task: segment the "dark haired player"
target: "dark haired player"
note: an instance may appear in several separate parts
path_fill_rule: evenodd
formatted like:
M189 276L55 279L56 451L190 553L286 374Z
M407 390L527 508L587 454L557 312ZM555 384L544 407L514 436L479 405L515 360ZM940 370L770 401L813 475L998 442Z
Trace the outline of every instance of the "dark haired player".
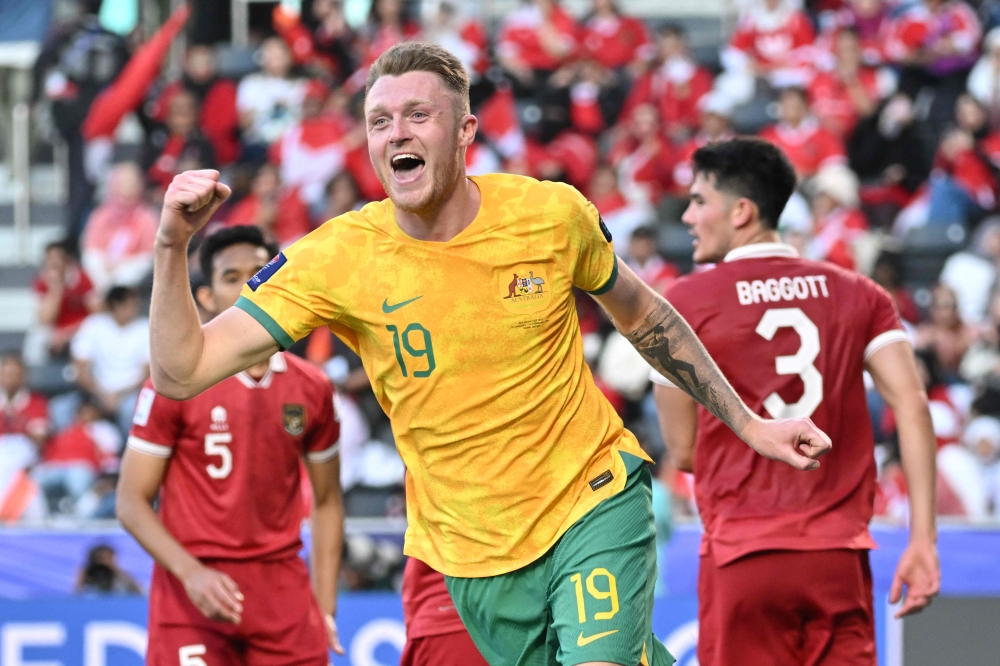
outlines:
M775 224L796 184L793 169L778 148L761 140L737 139L700 148L694 155L695 175L683 220L695 237L694 262L718 264L714 269L689 275L673 283L665 296L688 321L743 400L761 417L812 419L835 443L820 469L807 476L751 453L724 424L655 371L655 393L664 437L676 467L694 472L697 503L704 523L699 580L699 661L702 666L771 666L775 664L873 666L876 662L872 590L868 551L876 546L869 532L876 478L872 431L861 373L866 369L898 417L902 462L910 493L911 540L898 565L890 594L894 603L908 587L900 616L926 607L939 588L935 517L935 443L927 402L910 346L889 296L870 279L830 264L799 259L793 247L780 243Z
M280 352L234 376L226 379L187 401L178 402L156 394L148 382L140 395L119 479L117 514L122 524L156 560L150 594L148 665L155 666L234 666L242 664L328 666L328 647L342 654L335 628L336 590L343 531L338 449L339 427L334 414L332 385L319 370L291 355ZM234 227L214 233L203 242L200 258L205 284L195 294L201 307L213 317L235 304L243 285L277 253L256 227ZM298 555L303 507L300 477L303 457L312 486L312 588L306 564ZM159 516L152 507L159 493Z

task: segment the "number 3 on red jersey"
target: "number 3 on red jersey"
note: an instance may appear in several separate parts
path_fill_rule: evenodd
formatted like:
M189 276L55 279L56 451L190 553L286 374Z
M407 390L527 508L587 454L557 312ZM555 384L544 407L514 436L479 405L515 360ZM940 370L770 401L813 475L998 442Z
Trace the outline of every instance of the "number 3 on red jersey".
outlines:
M763 405L773 419L809 418L823 400L823 378L814 363L820 351L819 329L800 308L778 308L766 310L756 328L756 332L768 341L772 340L778 329L788 327L794 329L800 338L801 344L796 354L789 356L778 356L775 360L776 372L780 375L798 374L803 381L804 391L801 398L795 403L788 404L774 391L764 400Z

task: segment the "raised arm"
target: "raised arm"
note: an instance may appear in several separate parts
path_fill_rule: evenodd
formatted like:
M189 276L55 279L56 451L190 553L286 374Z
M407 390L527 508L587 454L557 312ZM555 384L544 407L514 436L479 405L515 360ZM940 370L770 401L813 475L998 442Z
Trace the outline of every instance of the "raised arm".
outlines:
M230 188L218 181L219 173L214 170L187 171L175 177L166 193L154 250L154 274L150 321L151 375L156 392L176 400L188 399L225 378L265 360L279 350L279 346L265 328L250 315L236 308L230 308L202 327L191 292L188 270L187 249L191 239L208 221L217 209L231 194Z
M904 583L907 589L904 603L896 617L919 611L931 602L940 588L940 570L936 546L937 536L935 519L936 503L936 443L926 394L909 344L903 341L888 344L874 352L865 364L874 381L876 388L896 415L901 461L907 484L910 507L910 533L909 544L898 564L890 590L890 601L895 604L902 596Z
M619 262L619 275L613 287L605 293L594 297L611 316L617 328L652 366L721 420L758 453L770 459L781 460L801 470L810 470L819 468L818 458L830 450L830 439L808 419L795 419L767 421L755 415L735 392L682 316L662 297L641 281L623 262Z

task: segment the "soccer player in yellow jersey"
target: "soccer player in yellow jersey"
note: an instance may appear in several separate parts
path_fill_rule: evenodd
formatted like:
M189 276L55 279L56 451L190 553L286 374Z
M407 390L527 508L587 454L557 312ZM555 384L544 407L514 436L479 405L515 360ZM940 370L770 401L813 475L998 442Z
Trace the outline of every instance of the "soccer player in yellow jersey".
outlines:
M185 251L189 240L231 193L214 171L188 172L176 177L168 190L158 232L151 322L152 378L159 393L183 400L326 325L361 356L408 469L406 552L444 573L456 607L481 652L492 666L668 665L674 661L651 632L655 553L647 457L597 389L584 362L572 287L590 292L651 365L708 408L760 454L804 470L816 468L831 442L806 419L766 422L749 411L719 371L684 320L615 257L612 240L594 207L572 187L513 175L465 176L464 155L476 132L477 119L469 113L468 78L458 59L438 46L406 42L385 52L369 71L365 107L370 158L390 198L331 220L280 254L247 284L237 305L202 327L190 295Z

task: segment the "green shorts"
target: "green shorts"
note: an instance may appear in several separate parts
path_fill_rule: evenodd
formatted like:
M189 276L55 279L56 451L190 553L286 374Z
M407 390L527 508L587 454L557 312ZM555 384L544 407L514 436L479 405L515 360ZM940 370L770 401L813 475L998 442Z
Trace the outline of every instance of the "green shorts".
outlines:
M624 490L604 501L576 522L545 555L531 564L513 572L486 578L445 578L454 603L475 644L491 666L570 666L598 660L628 666L670 666L675 660L651 631L656 564L655 533L652 510L650 473L646 464L640 464L629 476Z

